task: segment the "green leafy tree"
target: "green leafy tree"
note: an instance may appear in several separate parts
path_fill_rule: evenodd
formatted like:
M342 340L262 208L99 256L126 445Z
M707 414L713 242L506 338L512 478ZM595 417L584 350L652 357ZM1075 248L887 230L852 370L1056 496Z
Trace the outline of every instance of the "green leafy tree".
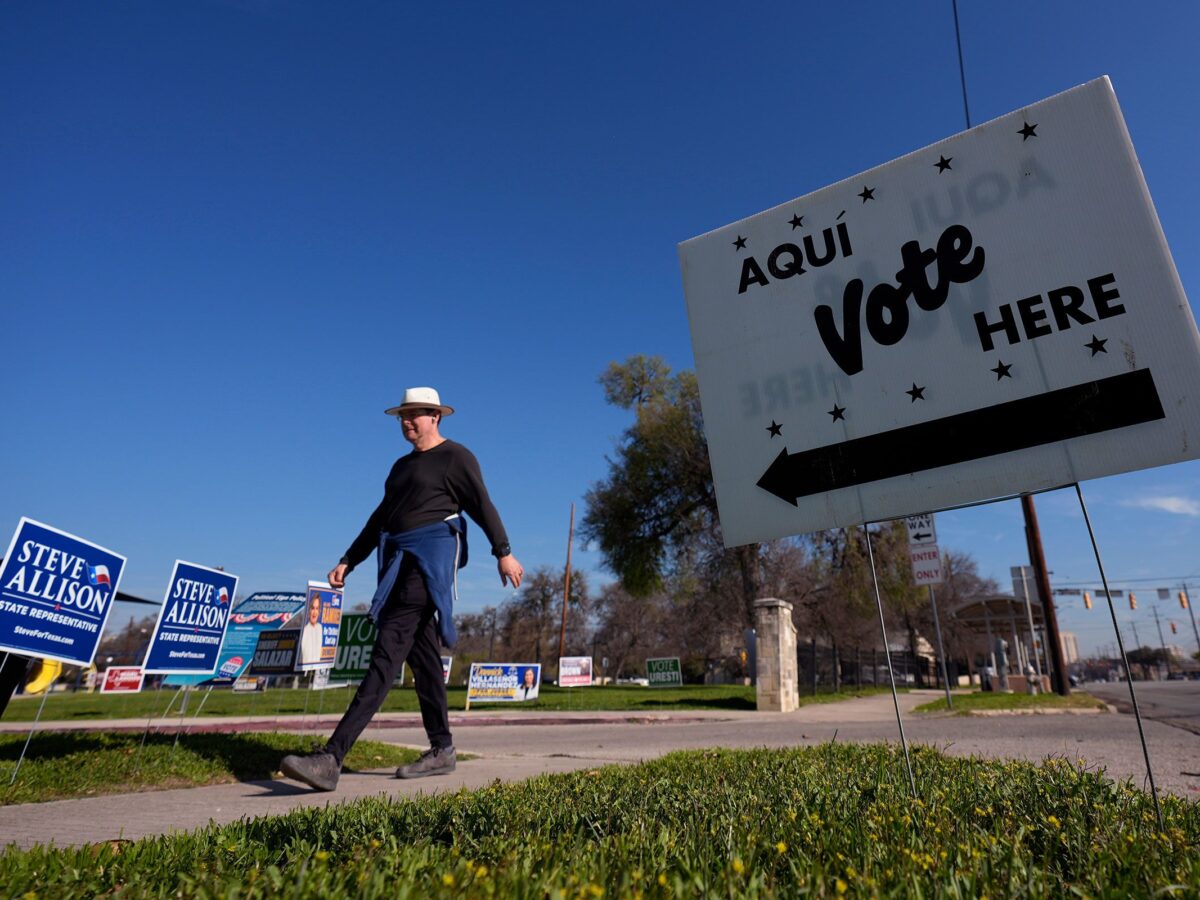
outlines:
M612 363L599 379L609 403L634 412L634 422L626 429L609 464L608 476L590 488L580 533L598 545L608 566L631 596L644 597L684 584L718 586L726 598L727 614L741 624L753 622L753 601L759 597L762 580L759 544L728 549L723 548L696 378L689 370L673 374L659 357L633 356L624 363Z

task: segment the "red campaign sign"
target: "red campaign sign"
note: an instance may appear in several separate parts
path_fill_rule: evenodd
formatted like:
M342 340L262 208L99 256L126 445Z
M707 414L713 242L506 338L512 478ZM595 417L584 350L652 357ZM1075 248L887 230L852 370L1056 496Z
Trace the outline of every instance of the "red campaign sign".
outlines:
M114 666L107 669L103 672L104 678L101 688L101 693L116 692L137 692L141 690L144 674L141 666Z

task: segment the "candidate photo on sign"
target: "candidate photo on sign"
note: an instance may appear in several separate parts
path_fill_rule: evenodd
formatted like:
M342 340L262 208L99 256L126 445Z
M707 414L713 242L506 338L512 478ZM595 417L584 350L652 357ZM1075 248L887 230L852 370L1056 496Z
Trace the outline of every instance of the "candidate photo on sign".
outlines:
M300 666L321 663L323 642L321 621L323 604L319 593L315 592L309 598L306 619L302 629L300 645Z
M538 698L539 686L537 674L535 667L523 667L521 684L517 690L517 695L519 700L529 700Z

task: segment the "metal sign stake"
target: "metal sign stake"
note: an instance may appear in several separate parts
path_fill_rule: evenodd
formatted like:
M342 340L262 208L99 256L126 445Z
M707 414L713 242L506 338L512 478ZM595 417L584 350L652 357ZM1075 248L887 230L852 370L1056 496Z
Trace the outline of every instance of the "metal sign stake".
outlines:
M43 694L42 700L26 741L19 756L17 763L10 780L10 787L14 784L31 740L37 725L40 720L45 703L50 691L49 684Z
M868 549L872 577L877 604L885 654L889 675L891 690L910 787L914 800L918 797L906 739L899 707L894 675L890 654L879 585L876 570L869 528L864 523L863 528Z
M937 636L942 678L945 690L947 709L953 709L951 697L946 658L935 595L933 586L929 584L928 588L933 614L936 634Z
M180 707L179 721L172 749L172 755L178 746L180 734L184 726L184 722L190 693L190 687L184 685L183 689L183 697Z
M200 715L204 705L212 692L213 686L209 685L196 711L193 716L193 724L197 724Z
M147 721L147 725L137 751L135 752L133 762L135 775L141 770L136 767L140 758L140 754L144 748L145 742L153 722L153 715L151 711ZM169 700L168 706L160 718L160 724L167 716L174 703L175 699L183 689L182 685L176 691Z
M1159 829L1163 831L1164 825L1143 727L1129 664L1114 608L1110 591L1098 546L1079 483L1075 482L1075 487L1099 569L1128 685L1130 697L1136 721L1146 766L1147 775L1150 786Z

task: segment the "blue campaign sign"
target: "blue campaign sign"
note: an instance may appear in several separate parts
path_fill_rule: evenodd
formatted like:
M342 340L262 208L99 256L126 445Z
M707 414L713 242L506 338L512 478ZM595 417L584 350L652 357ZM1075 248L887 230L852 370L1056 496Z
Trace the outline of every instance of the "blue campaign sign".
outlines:
M468 680L468 704L472 702L517 702L537 699L539 694L541 664L501 663L472 663Z
M181 675L169 677L163 682L168 685L231 685L249 666L261 633L268 629L279 629L304 607L306 594L298 592L257 592L237 604L230 617L216 673L212 675L185 676Z
M50 526L21 517L0 569L0 650L85 666L91 664L115 597L127 558L90 542Z
M238 581L237 576L215 569L177 560L168 586L155 631L147 652L144 669L147 674L211 674L217 669L218 659Z

